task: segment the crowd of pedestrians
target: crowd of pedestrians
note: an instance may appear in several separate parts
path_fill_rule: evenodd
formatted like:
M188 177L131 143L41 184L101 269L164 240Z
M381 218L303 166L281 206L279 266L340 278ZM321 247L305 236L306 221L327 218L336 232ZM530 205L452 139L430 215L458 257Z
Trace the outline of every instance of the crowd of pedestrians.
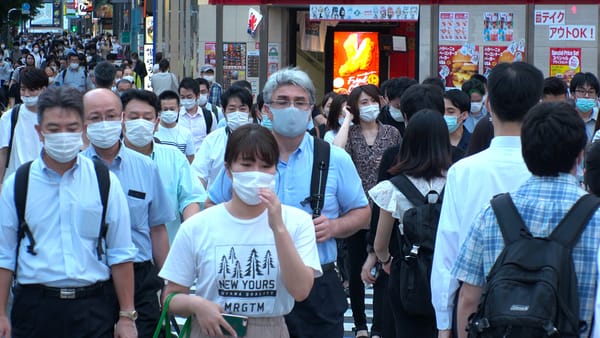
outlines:
M248 337L344 337L344 315L350 298L355 337L474 337L487 332L513 337L538 337L538 332L600 337L600 326L592 319L600 304L598 282L600 219L594 194L600 194L600 124L598 120L600 84L594 73L577 73L568 84L557 78L544 78L541 70L522 62L498 64L487 77L476 75L458 88L447 88L435 77L419 83L412 78L391 78L379 86L360 85L347 94L317 93L309 74L297 68L284 68L271 75L256 98L248 81L238 81L226 89L216 82L214 65L201 66L198 79L171 73L169 61L159 56L150 79L151 91L142 89L148 73L142 61L108 34L95 37L44 34L19 36L10 47L0 43L0 186L0 337L153 337L164 299L170 294L170 313L192 319L193 338L240 334L223 313L245 316ZM585 194L590 206L568 251L566 261L572 265L572 284L558 286L560 314L553 314L541 323L525 321L529 307L536 311L548 298L529 297L523 282L510 288L522 302L508 304L512 315L498 321L500 305L488 299L512 299L509 291L503 298L489 281L511 255L514 241L551 237L560 222L569 211ZM524 224L517 236L506 231L497 195L505 193ZM370 326L365 313L365 284L373 288L373 320ZM577 291L575 303L563 300L561 292L570 286ZM519 277L514 269L506 273L509 279ZM576 318L576 329L566 320ZM547 273L534 277L544 281Z

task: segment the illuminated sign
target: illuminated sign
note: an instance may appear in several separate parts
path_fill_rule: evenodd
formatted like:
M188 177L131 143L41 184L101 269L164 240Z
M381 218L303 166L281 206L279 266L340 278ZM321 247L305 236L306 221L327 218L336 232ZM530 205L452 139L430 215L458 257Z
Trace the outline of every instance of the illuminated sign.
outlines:
M333 74L333 87L335 92L347 94L360 85L371 84L379 86L380 73L379 56L379 44L377 32L334 32L334 51Z

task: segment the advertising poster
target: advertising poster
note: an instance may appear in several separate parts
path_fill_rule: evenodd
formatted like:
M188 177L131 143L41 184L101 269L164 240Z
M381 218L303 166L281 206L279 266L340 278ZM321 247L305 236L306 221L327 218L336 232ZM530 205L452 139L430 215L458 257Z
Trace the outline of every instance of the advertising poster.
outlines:
M154 51L153 44L145 44L143 47L143 60L148 74L144 79L144 89L152 91L151 85L150 78L151 77L153 73L154 55Z
M205 49L204 56L205 54L204 64L210 64L214 66L216 66L216 43L214 42L206 42L205 45Z
M511 63L517 61L525 61L525 41L521 39L518 43L516 42L511 43L509 46L483 46L483 74L487 77L489 73L497 64L502 63Z
M557 25L555 26L549 26L549 40L574 41L596 41L596 25Z
M471 43L468 43L463 45L440 45L438 49L438 73L444 82L446 87L456 87L460 88L465 81L469 80L472 75L478 73L479 67L479 47Z
M550 76L555 76L563 79L569 84L573 76L581 71L581 48L550 48L550 58L549 62L550 72Z
M334 32L333 89L337 93L349 94L356 86L368 84L379 86L379 57L378 32Z
M513 24L513 13L505 12L484 12L484 18L483 41L506 41L508 42L513 41L514 37Z
M267 72L268 76L278 71L279 69L280 54L279 49L279 43L269 43L268 46L268 68Z
M316 4L310 6L310 20L319 20L323 21L327 20L342 21L417 21L419 16L419 5L394 5L388 4L356 5L348 4L340 5Z
M469 12L440 12L439 19L439 40L466 41L468 40L469 28Z
M254 51L248 51L247 56L247 76L246 80L250 82L252 86L252 92L254 96L258 94L259 73L260 59L260 53L258 49Z
M246 80L246 43L223 43L223 82L222 84L224 89L228 89L231 85L233 83L239 80Z

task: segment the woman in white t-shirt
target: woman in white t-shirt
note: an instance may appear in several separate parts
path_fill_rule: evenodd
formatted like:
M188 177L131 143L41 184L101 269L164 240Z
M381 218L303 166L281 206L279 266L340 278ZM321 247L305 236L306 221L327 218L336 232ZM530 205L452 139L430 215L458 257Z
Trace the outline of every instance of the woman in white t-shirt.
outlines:
M283 316L291 311L295 301L302 301L309 295L314 279L322 274L319 261L313 224L310 215L303 211L289 206L282 205L274 191L276 167L279 155L277 142L269 130L256 124L248 124L238 128L229 137L225 153L225 170L232 179L232 199L225 203L209 208L190 218L181 225L160 274L168 282L164 295L177 292L170 303L170 311L183 316L193 315L192 337L222 336L221 326L231 334L236 334L222 316L223 312L249 317L246 338L289 337ZM193 283L196 290L194 295L188 294Z
M369 195L376 204L380 207L380 211L374 244L375 253L385 272L389 274L388 291L394 319L397 338L411 337L434 338L438 335L434 316L412 315L408 309L404 309L400 300L400 289L399 272L400 262L405 253L400 252L397 245L392 245L390 251L390 241L397 239L396 230L402 235L402 224L404 212L414 206L397 187L389 180L384 180L369 190ZM451 148L448 129L442 113L434 110L427 109L417 112L410 120L405 131L397 162L388 170L391 175L405 175L409 180L420 192L424 196L433 191L439 195L442 191L446 181L446 174L451 162ZM399 222L398 228L394 230L394 223L397 218ZM374 278L367 282L374 283Z

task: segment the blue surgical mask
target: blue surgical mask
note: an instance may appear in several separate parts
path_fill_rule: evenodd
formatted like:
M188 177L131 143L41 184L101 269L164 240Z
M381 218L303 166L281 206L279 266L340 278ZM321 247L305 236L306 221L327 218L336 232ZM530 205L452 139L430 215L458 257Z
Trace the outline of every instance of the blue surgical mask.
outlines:
M272 130L272 122L266 114L263 114L262 116L261 125L266 128L270 130Z
M456 131L458 127L458 120L457 116L446 116L445 114L444 119L447 125L449 133L452 133Z
M273 115L273 122L272 120L273 129L276 133L286 137L296 137L305 133L308 125L308 119L311 112L299 109L294 106L280 109L269 107Z
M596 105L595 99L591 98L577 98L575 103L576 103L577 110L578 109L582 112L588 112L592 110Z
M404 117L400 109L398 109L392 106L389 106L389 109L390 115L394 120L398 122L402 122L404 121Z

